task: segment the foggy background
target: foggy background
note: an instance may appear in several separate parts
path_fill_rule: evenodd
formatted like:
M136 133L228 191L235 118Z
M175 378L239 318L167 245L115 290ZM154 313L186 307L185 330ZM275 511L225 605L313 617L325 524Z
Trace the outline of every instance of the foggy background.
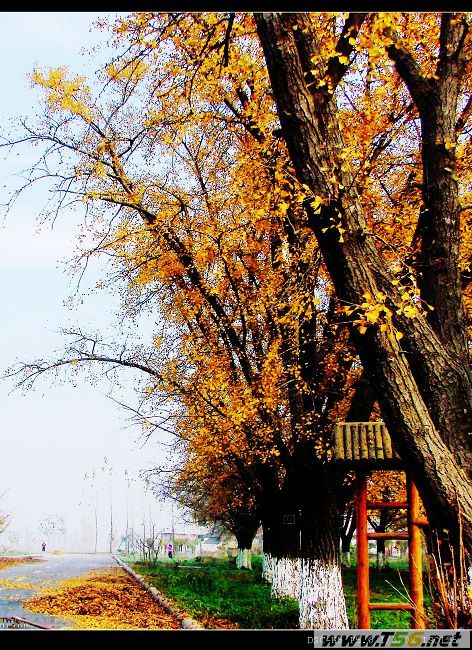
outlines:
M37 552L43 540L48 542L48 549L93 551L98 531L97 551L109 551L111 514L113 519L113 549L117 548L127 528L137 531L153 522L159 530L180 532L197 531L196 527L185 523L180 512L169 503L158 502L139 477L140 470L154 467L167 453L154 437L146 443L139 425L132 422L129 415L107 396L112 388L114 399L132 405L136 403L134 386L138 377L129 371L120 387L113 387L105 378L92 385L80 373L72 380L52 384L47 375L40 379L32 392L13 391L13 381L0 381L0 510L11 514L11 524L0 537L0 550L12 549ZM112 332L119 299L110 292L93 290L103 272L102 262L97 261L88 268L76 296L78 277L70 274L64 264L76 251L77 226L81 223L81 213L63 213L52 229L49 223L39 229L38 215L49 199L46 190L38 187L27 191L14 205L7 215L2 210L0 225L0 375L15 362L54 357L54 351L65 345L59 329L75 325L86 331ZM95 19L108 14L55 12L31 13L0 12L0 37L1 85L0 124L2 134L9 130L13 120L33 113L38 100L27 77L34 67L67 65L78 74L90 74L111 54L109 49L98 50L92 58L81 51L106 42L106 32L88 30ZM0 203L4 205L19 182L13 176L35 159L24 148L20 155L0 150ZM143 342L151 340L152 318L146 317L139 327ZM53 532L45 534L44 521L53 522Z

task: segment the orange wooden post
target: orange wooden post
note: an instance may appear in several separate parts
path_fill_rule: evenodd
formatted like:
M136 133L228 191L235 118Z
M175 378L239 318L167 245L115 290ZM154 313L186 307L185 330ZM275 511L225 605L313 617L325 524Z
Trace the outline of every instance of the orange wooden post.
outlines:
M358 471L357 475L356 506L357 567L357 574L358 598L357 607L358 629L370 629L369 588L369 546L367 536L367 477L366 473Z
M410 476L407 476L407 487L409 507L408 512L409 554L409 564L410 596L414 606L412 613L412 627L415 629L426 629L423 595L422 546L422 535L420 526L419 501L419 495L416 487Z

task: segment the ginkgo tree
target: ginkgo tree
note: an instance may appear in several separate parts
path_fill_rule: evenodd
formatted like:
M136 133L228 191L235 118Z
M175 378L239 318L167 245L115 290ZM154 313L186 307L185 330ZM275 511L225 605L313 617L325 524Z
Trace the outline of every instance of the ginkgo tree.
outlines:
M401 74L411 72L411 60L401 55L394 70L396 29L420 43L418 56L429 75L439 55L447 78L447 41L466 23L443 20L439 42L446 44L438 55L425 35L430 28L439 30L439 18L432 14L426 23L413 16L319 14L257 15L141 13L115 24L116 40L127 52L102 70L105 92L98 100L84 82L63 70L36 72L32 81L45 90L46 114L36 125L25 122L21 141L43 145L41 162L33 170L32 179L47 175L56 177L59 202L86 203L97 238L92 253L112 255L128 283L127 302L155 301L161 314L173 322L179 338L178 355L166 368L164 384L192 384L190 412L204 401L209 409L193 411L202 433L219 430L216 446L220 453L233 441L246 465L251 462L262 497L261 515L267 553L284 561L271 564L276 593L278 576L292 566L296 593L301 583L302 625L340 628L346 624L339 567L339 478L328 466L331 424L346 413L355 364L345 326L346 322L376 392L392 436L416 478L433 522L457 533L457 501L463 517L466 544L470 486L457 460L467 461L466 417L470 395L464 361L463 313L456 296L454 306L459 323L452 351L446 334L455 323L437 325L438 297L430 294L423 203L434 194L421 175L430 155L421 157L421 112ZM466 141L448 138L444 149L455 159L443 176L450 198L457 191L457 178L467 179L469 151ZM466 249L454 245L450 253L433 257L467 283ZM337 294L328 303L330 284L319 255L320 248ZM464 132L470 106L465 101L458 123ZM466 234L468 210L462 210L460 223ZM467 51L466 30L456 47ZM264 48L268 75L258 40Z
M322 202L317 211L306 201L310 225L315 233L339 297L345 302L352 325L352 334L363 363L375 383L382 411L394 440L417 481L433 522L452 531L458 541L458 511L463 515L462 535L468 551L471 543L470 435L471 389L466 322L462 292L470 279L470 230L468 196L470 146L467 136L467 123L470 113L470 27L467 15L355 14L335 18L302 14L263 14L255 16L284 136L298 177ZM331 39L323 39L319 28L331 28ZM358 155L352 148L352 139L359 143ZM394 133L400 122L404 125L403 133Z
M102 360L142 369L158 381L149 391L178 393L194 432L194 448L199 444L202 466L213 456L229 454L241 473L251 480L264 531L264 546L275 593L300 597L302 627L346 627L347 621L339 564L339 473L327 464L333 422L342 414L356 370L351 377L355 359L335 299L329 299L329 285L309 229L302 238L304 191L294 179L280 140L272 131L275 116L267 112L271 104L261 59L247 51L246 38L253 26L249 16L242 23L240 71L233 68L220 78L208 77L206 65L220 68L224 45L213 50L214 56L186 67L188 52L201 37L200 17L189 16L174 23L172 17L162 16L163 31L161 46L174 49L149 65L137 54L106 67L108 105L94 103L82 80L71 80L63 70L34 74L34 82L47 90L44 129L25 125L27 142L46 143L48 161L61 154L57 173L59 197L86 202L90 217L95 209L96 245L90 254L111 254L128 286L127 305L154 301L162 315L173 323L178 342L175 355L163 368L129 358L100 354L96 342L87 336L66 363ZM249 100L238 86L251 68L261 89L252 122L238 116ZM226 33L225 20L208 16L209 25L215 24L214 40ZM103 219L103 204L118 207L117 218ZM66 362L29 367L31 375ZM193 92L181 91L191 80Z
M177 355L164 364L157 353L119 349L114 350L89 336L75 335L76 340L65 357L53 363L29 364L26 368L29 378L70 363L74 369L85 362L98 362L135 368L154 378L146 392L152 401L163 391L183 404L182 414L174 413L174 424L181 440L192 446L193 452L186 474L218 484L219 473L208 474L208 468L232 461L245 483L246 509L251 505L250 494L255 493L254 500L264 527L264 549L275 596L289 594L302 600L317 587L319 605L323 596L328 601L339 600L335 612L327 612L320 626L339 624L340 618L331 623L327 615L339 617L343 602L342 584L330 582L331 592L326 592L326 582L305 568L304 591L300 592L300 563L304 557L322 564L328 548L333 555L337 554L339 541L337 526L339 473L324 465L326 446L319 443L331 434L333 405L345 398L339 384L352 364L353 358L342 344L344 336L335 337L341 326L330 327L321 309L316 316L323 322L324 335L320 340L319 363L312 368L325 375L319 385L320 393L313 396L320 421L316 426L307 426L306 422L289 418L285 382L280 380L280 358L266 356L262 375L263 393L258 395L257 384L253 389L234 372L228 350L211 339L209 323L205 326L206 337L198 336L190 346L192 321L183 332ZM226 518L241 515L242 505L230 502L226 507ZM321 477L324 481L323 499L313 501L311 494ZM184 300L185 291L181 287L180 300L172 302L179 316L186 313ZM302 625L314 624L312 607L305 607ZM318 539L324 542L320 552L314 543ZM314 528L317 536L313 542L309 534ZM296 436L291 435L290 426L296 427ZM330 518L322 517L329 506ZM332 305L327 316L335 317ZM141 270L143 254L137 257ZM259 343L265 343L266 330ZM341 355L341 363L336 362L336 355Z
M459 582L450 586L449 599L467 616L461 549L463 544L470 561L472 540L472 493L470 479L470 421L472 393L465 304L470 305L470 143L468 122L472 106L470 95L471 38L469 14L353 14L333 17L304 14L257 14L256 20L285 140L298 177L322 203L316 212L306 203L310 224L316 236L339 298L344 302L351 321L351 332L363 364L375 384L382 412L397 447L419 487L431 523L442 536L447 535L456 555L454 565L459 568ZM359 142L359 157L350 147L353 138L365 138L364 146ZM399 138L394 130L400 119L409 126ZM379 130L369 138L370 124ZM377 155L379 147L388 153L385 157ZM457 577L448 571L449 581Z
M261 523L256 500L251 493L254 484L243 481L239 471L226 459L218 459L212 464L206 461L204 465L193 462L193 455L190 449L183 456L185 466L175 468L170 479L157 488L159 492L177 500L179 504L192 512L194 520L212 525L221 525L236 537L237 551L236 568L252 569L252 545ZM149 474L156 474L155 469Z

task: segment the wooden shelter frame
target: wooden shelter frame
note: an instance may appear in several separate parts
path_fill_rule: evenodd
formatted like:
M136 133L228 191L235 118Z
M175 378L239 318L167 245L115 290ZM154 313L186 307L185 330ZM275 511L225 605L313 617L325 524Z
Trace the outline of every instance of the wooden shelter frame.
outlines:
M421 516L418 490L400 458L393 447L389 434L383 422L359 422L355 423L341 422L335 425L334 461L345 465L356 472L356 495L357 589L358 593L357 604L358 629L370 629L370 611L375 610L405 610L411 612L413 629L426 629L423 593L422 556L422 528L429 525L427 519ZM369 540L399 539L408 541L409 578L409 602L385 603L374 603L370 601L369 574ZM376 470L391 470L406 472L407 496L406 501L399 502L387 501L369 501L367 494L367 483L369 475ZM403 509L407 510L407 532L368 532L368 509Z

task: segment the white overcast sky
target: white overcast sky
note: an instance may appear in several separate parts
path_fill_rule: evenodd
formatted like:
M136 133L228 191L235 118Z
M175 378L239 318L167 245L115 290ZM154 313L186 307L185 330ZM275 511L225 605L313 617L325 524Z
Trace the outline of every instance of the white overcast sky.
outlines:
M113 471L112 495L116 538L124 531L125 495L124 470L135 476L140 469L150 467L159 456L158 446L151 441L142 447L140 427L130 425L127 414L105 395L110 386L104 381L94 386L81 379L76 384L52 385L46 378L30 393L11 392L12 384L0 382L0 493L5 492L1 505L12 513L11 531L17 531L39 545L38 521L44 513L62 514L67 522L67 539L56 543L70 547L83 542L84 530L91 534L92 518L85 475L95 468L100 481L98 499L103 521L108 513L109 484L106 473L101 471L105 456ZM111 314L118 303L113 296L105 293L84 295L83 303L70 310L64 304L77 286L77 278L65 272L63 261L74 255L76 227L81 215L64 215L52 229L45 227L37 233L37 216L48 200L47 193L34 189L19 200L1 223L0 234L0 374L17 360L25 361L50 355L63 344L59 329L73 324L106 332L112 322ZM33 13L0 12L0 56L1 76L0 128L2 133L9 129L11 121L32 112L38 100L26 77L35 66L69 65L77 73L92 72L106 52L89 57L81 51L106 40L103 32L89 29L94 20L107 14L56 12ZM142 521L144 508L165 529L171 525L170 507L143 497L139 481L135 481L129 495L136 527ZM5 203L16 180L11 174L27 166L28 160L14 153L5 158L0 150L0 203ZM83 288L93 287L101 270L97 267L87 271ZM133 403L132 380L130 376L129 390L125 387L117 397ZM101 529L101 547L106 550L107 528L104 520ZM5 534L0 539L0 548L6 543Z

